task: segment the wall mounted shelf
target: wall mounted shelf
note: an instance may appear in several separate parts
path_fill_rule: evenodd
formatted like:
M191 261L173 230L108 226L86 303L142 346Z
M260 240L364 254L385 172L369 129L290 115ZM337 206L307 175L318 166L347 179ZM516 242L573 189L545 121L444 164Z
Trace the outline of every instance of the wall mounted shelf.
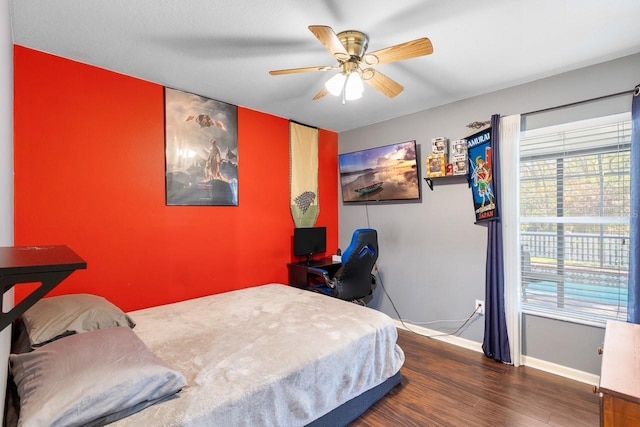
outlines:
M445 183L450 184L465 182L467 182L468 186L471 187L471 178L467 175L451 175L447 176L438 177L430 178L423 178L432 192L433 191L434 183L435 182Z
M0 301L0 331L3 330L61 282L78 269L86 269L87 265L85 261L67 246L61 245L59 246L5 247L0 247L0 288L2 292L2 296L16 284L33 283L40 283L41 285L33 291L22 301L6 313L3 306L4 298Z

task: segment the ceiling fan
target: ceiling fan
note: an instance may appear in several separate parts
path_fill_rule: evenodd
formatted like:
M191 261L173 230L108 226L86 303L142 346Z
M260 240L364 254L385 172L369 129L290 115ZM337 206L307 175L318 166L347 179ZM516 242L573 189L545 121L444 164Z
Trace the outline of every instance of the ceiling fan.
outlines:
M327 81L322 89L315 95L314 100L319 99L330 93L336 96L342 94L342 102L360 98L363 91L363 81L392 99L403 91L404 87L395 81L373 68L377 65L392 63L426 55L433 53L433 47L431 41L425 37L375 51L367 54L368 36L360 31L348 30L336 34L330 26L309 26L309 29L339 63L333 66L321 66L276 70L270 71L270 75L278 75L322 71L327 71L339 69L340 71Z

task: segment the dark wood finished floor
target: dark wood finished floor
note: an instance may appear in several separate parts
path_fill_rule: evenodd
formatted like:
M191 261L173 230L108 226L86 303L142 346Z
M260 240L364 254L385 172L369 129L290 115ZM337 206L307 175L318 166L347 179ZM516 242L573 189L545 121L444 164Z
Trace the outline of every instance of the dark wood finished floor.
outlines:
M578 427L599 425L599 398L593 391L593 386L570 380L528 367L515 367L498 363L477 352L401 330L399 330L399 344L405 353L406 361L401 371L404 377L403 382L350 426L353 427L428 426L528 426L557 426Z

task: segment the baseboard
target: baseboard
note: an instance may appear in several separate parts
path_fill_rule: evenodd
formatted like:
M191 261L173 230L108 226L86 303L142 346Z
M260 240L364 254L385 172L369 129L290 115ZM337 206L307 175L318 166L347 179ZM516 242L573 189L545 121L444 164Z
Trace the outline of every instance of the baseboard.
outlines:
M482 344L471 340L452 335L443 335L443 332L426 328L416 325L404 323L394 319L397 328L411 331L419 334L425 336L445 342L453 344L461 347L479 352L482 352Z
M537 369L553 374L566 378L591 385L599 385L599 376L594 374L578 370L561 365L524 355L522 355L522 364L532 368Z
M592 385L599 385L599 376L597 375L531 357L522 355L522 365L526 366L576 381ZM421 335L456 345L460 347L483 353L482 344L478 342L451 335L442 335L442 331L433 330L416 325L404 323L394 319L397 328L406 330L410 330Z

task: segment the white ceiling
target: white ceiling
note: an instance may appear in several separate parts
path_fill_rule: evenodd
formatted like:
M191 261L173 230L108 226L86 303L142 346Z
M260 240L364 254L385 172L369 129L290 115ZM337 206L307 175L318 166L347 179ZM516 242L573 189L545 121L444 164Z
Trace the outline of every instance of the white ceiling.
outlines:
M152 82L315 126L341 132L593 64L640 52L640 0L348 0L32 0L10 0L14 43ZM391 100L367 85L362 99L342 105L340 99L329 95L317 101L311 100L334 71L274 76L268 74L269 70L336 64L335 60L308 29L308 25L328 25L338 32L345 30L359 30L369 35L369 52L426 36L433 42L433 55L378 66L379 71L403 85L406 90Z

